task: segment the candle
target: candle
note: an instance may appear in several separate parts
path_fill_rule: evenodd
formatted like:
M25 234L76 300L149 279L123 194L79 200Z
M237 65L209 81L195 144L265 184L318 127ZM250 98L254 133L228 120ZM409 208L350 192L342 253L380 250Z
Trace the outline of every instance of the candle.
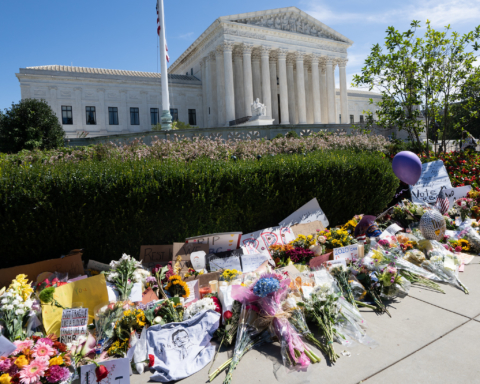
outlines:
M207 286L201 286L199 290L200 296L202 298L206 295L212 292L212 291L209 285Z
M213 281L209 281L210 288L212 293L217 293L218 291L218 281L216 280L211 280Z

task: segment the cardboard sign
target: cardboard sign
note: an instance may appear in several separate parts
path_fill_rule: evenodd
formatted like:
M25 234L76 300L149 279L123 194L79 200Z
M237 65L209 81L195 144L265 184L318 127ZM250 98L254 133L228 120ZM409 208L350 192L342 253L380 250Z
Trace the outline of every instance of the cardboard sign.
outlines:
M213 271L229 269L234 269L240 271L242 270L240 258L240 256L230 256L232 257L222 258L213 258L209 259L210 272L211 271Z
M5 337L2 335L0 335L0 357L7 357L13 353L16 349L16 346Z
M333 258L333 252L332 252L312 258L309 263L310 268L317 268L321 267L321 266L332 258Z
M453 189L447 171L442 160L432 162L422 164L422 171L420 179L414 186L410 186L413 203L423 203L434 204L441 189Z
M245 273L256 271L265 261L273 261L269 255L260 253L259 254L243 255L239 258L241 258L242 271Z
M208 244L198 243L174 243L173 248L173 256L171 260L173 261L173 265L175 266L178 256L182 257L180 262L181 270L182 275L187 272L189 268L193 267L191 263L191 257L192 253L203 251L203 252L208 253L209 248Z
M402 231L403 229L403 228L396 224L392 224L383 232L385 232L393 236L398 232Z
M318 221L313 221L313 222L302 224L297 224L292 226L291 229L292 229L295 236L296 238L300 235L308 236L311 235L316 235L317 233L326 229L322 222Z
M3 269L0 270L0 288L9 286L13 279L15 279L17 275L22 274L27 275L29 281L36 281L38 275L44 272L52 272L68 273L71 278L84 274L83 261L82 263L81 254L77 254L72 256L67 256L63 258L48 260L26 265Z
M142 304L146 305L152 302L155 302L159 300L158 296L155 293L152 289L152 288L148 287L142 294Z
M105 276L101 274L99 275L64 285L55 289L53 297L58 302L65 308L71 308L74 303L82 303L83 308L88 308L89 312L89 317L88 321L89 325L93 321L95 308L109 302ZM42 305L43 324L47 335L53 333L60 337L60 330L63 310L55 305Z
M329 222L325 214L320 207L318 202L315 197L289 216L281 222L280 221L279 225L285 227L291 226L295 224L302 224L309 223L315 221L319 221L323 224L325 228L329 226Z
M188 298L186 298L185 303L186 304L193 302L200 299L200 295L199 288L200 287L199 280L192 280L194 281L190 281L186 282L190 290L190 294Z
M216 253L228 251L238 249L240 246L240 240L243 232L230 232L228 233L219 233L200 236L193 237L185 239L185 243L192 244L204 244L208 245L208 249L207 253Z
M355 245L351 245L344 247L336 248L332 251L334 251L334 260L347 260L358 259L359 255L358 244L353 244Z
M81 336L86 336L87 334L88 312L88 308L76 308L74 309L67 309L63 310L60 333L60 339L62 343L70 343L76 340Z
M248 234L242 235L240 244L245 254L250 254L267 253L271 256L269 249L271 246L278 245L285 245L294 240L295 238L293 231L287 227L274 227L272 228L268 228Z
M210 281L214 281L216 280L218 281L221 274L221 272L213 272L211 273L203 274L196 277L194 276L185 279L186 282L198 280L199 282L199 286L203 286L208 285Z
M464 186L455 188L448 189L444 189L444 192L449 201L450 204L450 208L453 207L455 201L461 198L463 198L467 196L468 192L470 192L472 188L470 185L466 185L468 186Z
M105 361L100 362L99 364L105 366L108 371L108 376L104 379L99 382L101 384L130 384L130 362L128 358L124 358L120 359L116 359ZM80 366L80 384L96 384L97 382L96 376L95 372L96 366L95 364L90 364L88 365Z
M173 245L142 245L140 251L140 257L139 259L146 268L150 269L154 268L158 264L164 267L170 261L172 261L173 251Z

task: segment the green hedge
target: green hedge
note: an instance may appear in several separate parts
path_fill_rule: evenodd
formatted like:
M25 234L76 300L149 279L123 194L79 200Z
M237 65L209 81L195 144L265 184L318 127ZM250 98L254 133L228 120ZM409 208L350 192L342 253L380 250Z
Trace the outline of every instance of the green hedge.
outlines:
M17 165L0 163L0 258L3 268L57 257L73 248L85 248L85 257L105 262L119 258L123 252L138 257L141 244L168 244L191 236L224 231L252 231L275 225L313 197L317 197L332 225L343 224L355 214L380 212L391 199L398 185L398 181L392 172L390 163L379 154L342 151L328 151L299 155L268 156L256 161L222 161L200 160L187 164L170 161L147 160L125 161L84 161L80 163Z

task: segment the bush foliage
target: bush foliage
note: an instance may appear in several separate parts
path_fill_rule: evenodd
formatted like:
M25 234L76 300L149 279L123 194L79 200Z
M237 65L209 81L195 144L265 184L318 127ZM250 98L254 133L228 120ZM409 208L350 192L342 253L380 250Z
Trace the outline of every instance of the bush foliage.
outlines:
M0 152L16 153L22 150L45 149L54 149L64 146L64 138L65 134L58 118L45 100L25 99L16 104L12 104L11 109L5 111L5 113L0 112Z
M120 161L111 159L101 161L61 162L51 165L38 162L31 164L15 164L11 162L0 163L0 256L5 267L58 257L73 248L85 248L85 257L107 262L118 257L124 252L138 257L140 245L165 244L181 241L190 236L227 231L240 231L247 232L273 226L311 199L316 196L332 225L344 223L356 213L379 213L391 199L398 185L389 161L377 153L332 150L312 152L305 155L286 155L266 156L258 160L219 161L204 159L184 163L173 160L145 159Z

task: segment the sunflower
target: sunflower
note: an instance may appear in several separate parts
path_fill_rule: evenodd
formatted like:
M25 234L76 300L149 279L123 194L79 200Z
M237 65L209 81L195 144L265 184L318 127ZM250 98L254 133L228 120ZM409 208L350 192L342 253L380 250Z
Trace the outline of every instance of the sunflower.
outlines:
M140 310L138 310L136 316L136 318L137 324L141 327L145 326L146 323L145 316L144 312Z
M471 247L469 241L465 239L462 239L458 240L458 246L460 246L461 247L463 251L469 251Z

